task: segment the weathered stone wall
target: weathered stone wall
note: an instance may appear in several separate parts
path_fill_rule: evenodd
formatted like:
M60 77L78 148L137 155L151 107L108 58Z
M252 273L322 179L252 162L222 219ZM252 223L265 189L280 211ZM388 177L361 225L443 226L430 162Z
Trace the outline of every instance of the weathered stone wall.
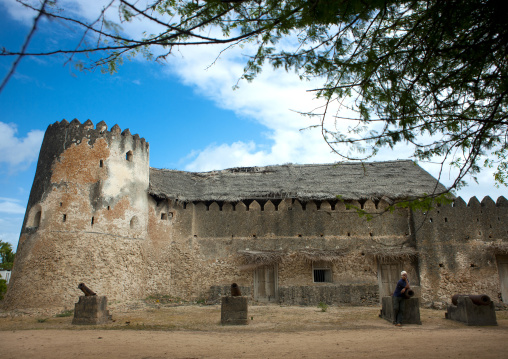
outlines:
M416 242L419 255L419 265L421 282L422 300L427 303L439 302L448 303L452 294L486 294L497 302L500 291L500 284L495 255L490 245L494 243L508 243L508 203L504 197L499 198L497 204L489 197L485 197L481 203L473 196L467 205L461 198L457 198L452 205L443 205L427 213L414 213L414 221L416 230Z
M277 264L278 301L289 304L343 303L362 304L378 303L380 280L377 260L369 254L378 249L415 248L418 259L396 259L410 274L411 282L424 303L447 302L450 295L457 293L485 293L496 301L500 287L495 255L489 244L508 242L508 202L502 197L495 203L488 197L480 203L473 197L467 206L459 197L451 206L442 206L428 213L412 212L405 209L385 213L388 202L367 202L313 201L302 203L295 199L247 200L231 203L218 201L187 203L148 195L149 175L149 147L145 140L115 125L109 132L103 122L94 127L90 120L82 124L75 120L69 124L65 121L49 126L44 139L21 233L14 268L5 302L7 308L63 306L72 307L80 293L77 284L83 281L98 294L108 296L110 301L139 299L159 294L194 300L215 298L218 288L229 287L234 281L249 295L254 294L254 269L246 269L239 251L282 251L286 256ZM314 283L312 261L300 255L305 249L341 250L345 255L333 259L331 283ZM373 215L370 221L348 206L358 207Z
M320 303L325 303L329 305L345 304L356 305L374 305L379 304L379 290L377 285L328 285L323 284L311 286L299 286L279 287L279 302L289 305L316 305Z

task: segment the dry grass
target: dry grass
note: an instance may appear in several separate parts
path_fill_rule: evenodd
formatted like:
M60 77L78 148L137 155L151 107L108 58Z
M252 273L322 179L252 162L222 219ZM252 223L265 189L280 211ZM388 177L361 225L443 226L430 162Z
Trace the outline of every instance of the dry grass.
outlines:
M289 332L347 329L366 329L385 328L389 323L379 317L380 307L370 307L330 306L325 313L319 307L308 307L250 304L249 309L249 326L224 326L220 325L221 310L220 305L205 306L201 305L167 305L158 303L149 305L145 304L139 309L110 309L114 322L106 325L94 326L81 326L71 325L72 317L21 315L12 315L4 312L0 318L0 331L10 330L49 329L85 330L89 329L132 330L189 331L222 332ZM444 319L444 311L425 309L421 308L421 319L424 327L432 329L460 327L462 324ZM495 312L500 325L508 325L508 311Z

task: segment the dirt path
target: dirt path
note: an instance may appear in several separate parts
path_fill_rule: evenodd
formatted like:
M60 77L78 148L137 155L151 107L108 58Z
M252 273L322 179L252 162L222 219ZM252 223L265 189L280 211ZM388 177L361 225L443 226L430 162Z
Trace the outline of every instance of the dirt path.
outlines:
M508 312L498 312L498 327L470 327L444 319L443 311L421 310L422 325L409 325L399 328L378 317L379 308L330 308L326 313L320 312L315 308L266 306L249 307L249 315L252 319L247 326L223 326L219 324L221 309L217 306L185 306L170 308L154 308L113 313L115 322L109 325L97 327L71 326L71 317L58 317L44 318L31 315L4 315L0 319L0 358L73 358L79 356L105 358L293 358L335 358L341 356L348 358L393 358L398 356L416 358L506 358L508 354Z

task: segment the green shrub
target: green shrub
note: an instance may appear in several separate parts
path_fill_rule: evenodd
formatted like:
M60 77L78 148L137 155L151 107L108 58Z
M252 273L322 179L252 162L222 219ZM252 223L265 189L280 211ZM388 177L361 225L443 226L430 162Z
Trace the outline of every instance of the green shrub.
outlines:
M2 279L0 279L0 300L3 300L5 294L7 290L7 284L6 280Z
M322 302L321 301L318 305L318 308L320 308L322 312L326 312L328 308L328 305L326 303Z
M65 310L60 313L56 314L55 317L69 317L73 315L74 311L75 310Z

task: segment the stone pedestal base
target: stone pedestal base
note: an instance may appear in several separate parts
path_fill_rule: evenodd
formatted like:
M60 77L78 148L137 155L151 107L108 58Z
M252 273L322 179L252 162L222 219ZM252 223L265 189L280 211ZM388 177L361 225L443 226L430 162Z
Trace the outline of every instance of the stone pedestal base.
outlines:
M248 298L244 296L226 296L222 297L221 312L221 324L226 325L248 325Z
M403 317L402 324L416 324L421 325L420 314L419 308L420 306L419 298L411 298L409 299L405 299L405 308ZM394 296L382 297L382 308L380 316L385 319L392 323L395 321L394 310Z
M83 325L90 325L105 324L111 321L112 318L107 309L107 296L80 296L78 303L75 303L75 307L74 316L72 324Z
M445 314L445 318L465 323L466 325L483 326L491 326L497 325L497 321L495 312L494 303L492 302L488 305L475 305L468 296L459 296L457 299L457 306L452 304L448 306L447 311Z

